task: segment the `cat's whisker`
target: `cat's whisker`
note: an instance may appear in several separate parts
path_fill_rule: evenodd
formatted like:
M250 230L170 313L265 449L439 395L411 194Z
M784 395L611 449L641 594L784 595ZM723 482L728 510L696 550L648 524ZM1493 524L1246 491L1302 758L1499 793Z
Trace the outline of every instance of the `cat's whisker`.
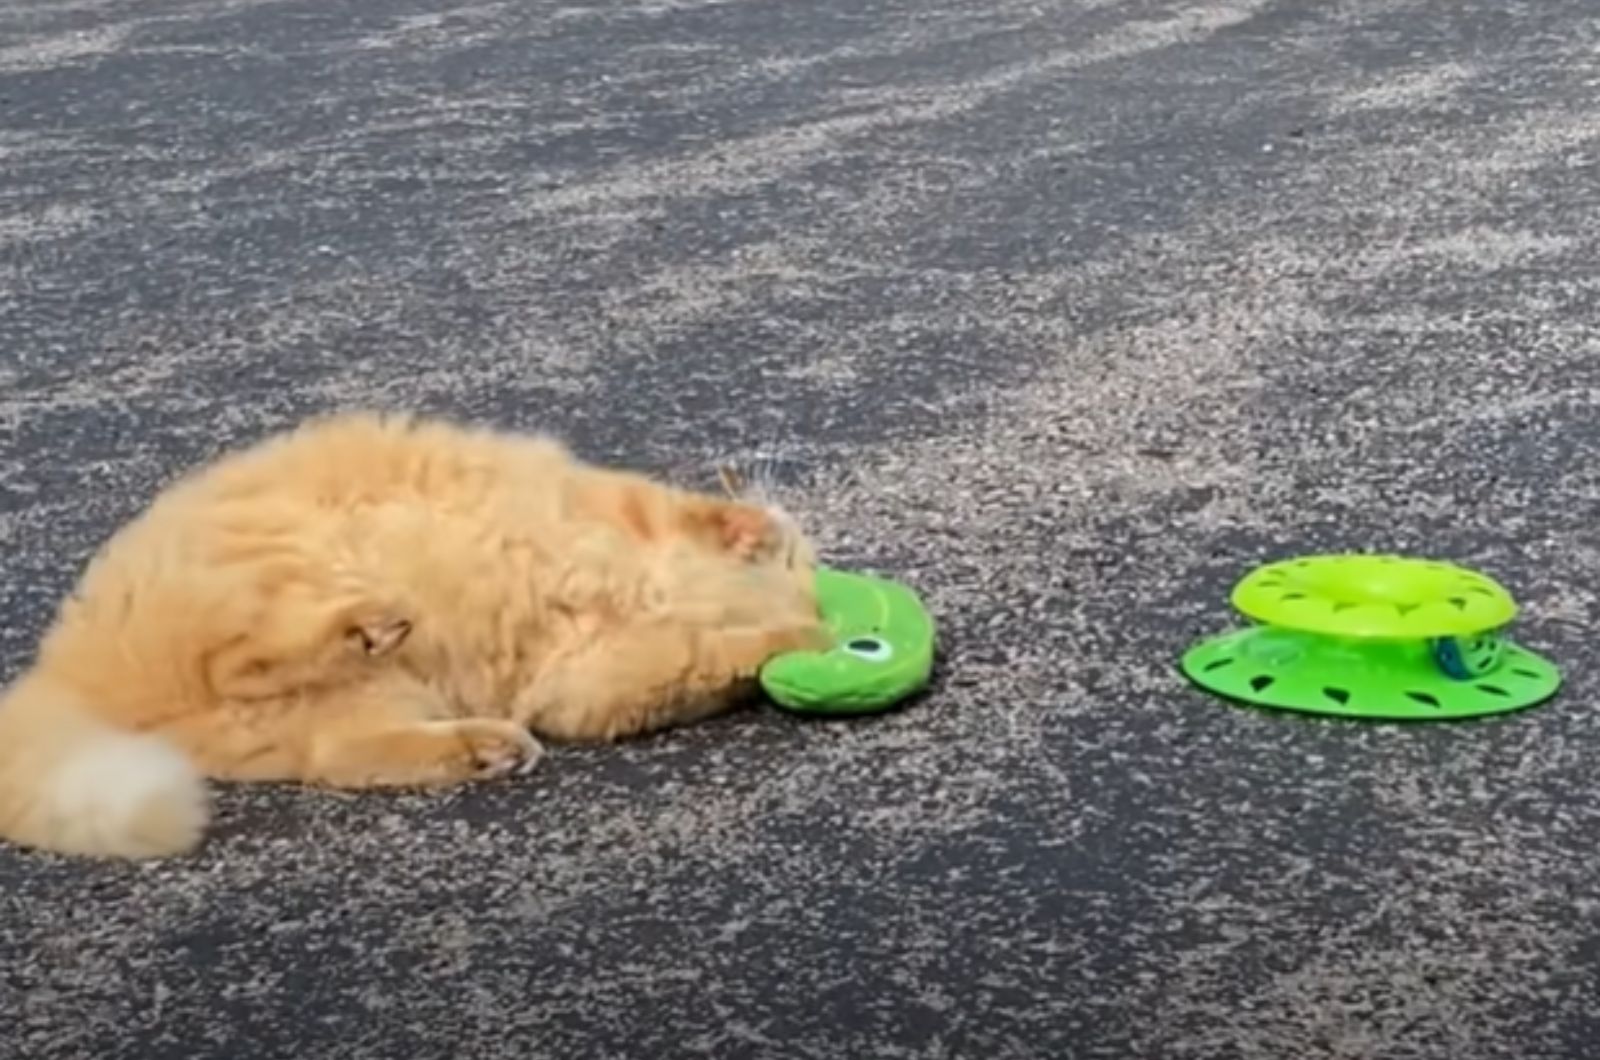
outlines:
M733 463L721 463L717 468L717 473L721 486L730 500L737 500L743 495L746 481Z

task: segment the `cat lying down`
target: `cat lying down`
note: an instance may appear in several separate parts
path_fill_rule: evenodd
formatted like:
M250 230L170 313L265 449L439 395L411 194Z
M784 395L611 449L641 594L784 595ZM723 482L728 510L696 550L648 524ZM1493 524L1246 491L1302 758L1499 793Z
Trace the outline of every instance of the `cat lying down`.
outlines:
M101 548L46 633L32 663L0 697L0 838L69 854L138 858L180 854L198 844L209 814L202 776L235 781L299 781L351 788L448 784L527 768L542 754L535 737L600 742L699 719L729 707L754 688L755 672L773 654L826 644L817 616L811 548L788 519L763 507L675 489L630 473L586 465L549 439L394 417L351 415L320 420L223 458L171 486Z

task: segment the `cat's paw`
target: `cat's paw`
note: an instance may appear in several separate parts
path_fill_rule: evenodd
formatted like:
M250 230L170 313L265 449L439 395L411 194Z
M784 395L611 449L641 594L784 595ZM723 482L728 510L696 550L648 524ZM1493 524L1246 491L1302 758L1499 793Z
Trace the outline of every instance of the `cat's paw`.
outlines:
M468 718L419 722L374 732L332 734L315 743L306 778L342 787L436 787L499 777L531 768L543 754L543 748L523 726L501 719Z
M526 728L513 722L494 719L464 719L448 723L463 747L463 754L457 763L465 774L464 779L492 779L514 773L526 773L534 767L543 755L543 747Z

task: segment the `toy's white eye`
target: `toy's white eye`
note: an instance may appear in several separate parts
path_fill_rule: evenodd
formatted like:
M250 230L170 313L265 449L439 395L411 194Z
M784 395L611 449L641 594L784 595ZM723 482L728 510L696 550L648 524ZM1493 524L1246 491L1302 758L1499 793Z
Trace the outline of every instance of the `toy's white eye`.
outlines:
M876 637L855 637L843 645L844 650L851 654L869 661L885 661L892 657L894 651L888 643Z

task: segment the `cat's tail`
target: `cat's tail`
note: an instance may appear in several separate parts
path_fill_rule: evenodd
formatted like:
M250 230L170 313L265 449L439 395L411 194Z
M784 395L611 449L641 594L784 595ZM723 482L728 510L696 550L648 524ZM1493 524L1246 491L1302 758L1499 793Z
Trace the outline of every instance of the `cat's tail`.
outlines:
M0 838L29 847L73 855L133 859L155 858L187 852L197 845L211 815L204 782L196 769L176 748L156 737L121 731L99 718L71 689L34 673L26 674L0 698Z

